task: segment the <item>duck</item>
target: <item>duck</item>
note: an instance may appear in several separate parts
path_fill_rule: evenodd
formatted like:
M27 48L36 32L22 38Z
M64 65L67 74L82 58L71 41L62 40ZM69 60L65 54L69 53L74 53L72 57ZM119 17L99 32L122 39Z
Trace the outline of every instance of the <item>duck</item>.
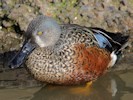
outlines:
M15 56L14 54L14 56L9 63L9 67L13 69L18 68L25 62L26 66L30 72L34 77L36 79L40 81L52 84L65 85L72 85L83 84L85 83L94 81L107 72L107 70L114 66L119 57L117 56L121 55L127 45L129 37L128 35L123 35L122 33L116 32L118 33L109 32L101 28L81 26L76 24L58 24L57 21L52 18L48 16L43 15L39 15L31 21L27 29L25 36L25 40L22 47L21 48Z

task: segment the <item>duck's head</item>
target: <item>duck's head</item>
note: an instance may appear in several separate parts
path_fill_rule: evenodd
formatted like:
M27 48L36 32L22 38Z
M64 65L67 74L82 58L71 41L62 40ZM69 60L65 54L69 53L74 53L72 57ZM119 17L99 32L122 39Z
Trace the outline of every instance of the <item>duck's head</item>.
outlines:
M21 49L20 50L11 60L8 65L9 65L10 68L16 68L20 67L20 65L24 62L26 58L35 48L39 46L39 47L44 48L44 47L53 46L58 40L60 36L61 32L61 31L60 27L56 21L49 17L42 15L38 16L37 18L33 19L29 25L25 35L25 41Z

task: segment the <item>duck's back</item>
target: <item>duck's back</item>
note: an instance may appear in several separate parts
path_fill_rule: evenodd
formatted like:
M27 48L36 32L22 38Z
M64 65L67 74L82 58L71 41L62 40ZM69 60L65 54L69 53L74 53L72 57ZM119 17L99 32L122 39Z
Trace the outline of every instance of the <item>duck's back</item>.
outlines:
M77 25L61 25L62 32L59 41L53 47L39 48L39 47L34 50L29 57L27 61L27 66L38 80L43 81L50 83L61 84L78 84L87 82L95 79L105 72L109 65L111 58L110 56L111 52L105 48L100 47L96 36L93 31L88 28L79 26ZM102 42L106 41L103 38ZM107 46L110 45L107 42Z

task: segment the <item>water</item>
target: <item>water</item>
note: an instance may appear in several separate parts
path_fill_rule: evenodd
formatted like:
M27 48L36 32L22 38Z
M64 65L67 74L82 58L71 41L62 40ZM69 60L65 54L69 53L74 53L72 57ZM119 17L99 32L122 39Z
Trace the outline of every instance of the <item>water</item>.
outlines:
M106 74L96 81L89 87L83 86L63 86L47 85L43 87L35 87L27 88L23 87L19 88L12 88L4 89L6 88L0 89L0 100L132 100L133 96L133 70L125 70L123 71L113 71Z

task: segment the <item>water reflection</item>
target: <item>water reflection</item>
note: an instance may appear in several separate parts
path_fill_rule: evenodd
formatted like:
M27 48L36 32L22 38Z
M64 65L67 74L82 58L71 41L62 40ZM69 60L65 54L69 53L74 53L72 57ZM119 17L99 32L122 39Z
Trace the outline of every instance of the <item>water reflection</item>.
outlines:
M30 100L113 100L121 100L122 96L125 94L132 93L133 96L133 87L127 86L125 85L128 83L127 78L123 78L120 76L125 75L127 75L127 73L131 73L132 75L132 80L133 78L133 70L130 71L125 71L115 72L111 72L105 75L95 82L94 82L90 88L85 88L85 86L58 86L48 85L42 88L36 93L35 93L33 98ZM132 83L133 85L133 80ZM122 99L125 100L127 99Z

